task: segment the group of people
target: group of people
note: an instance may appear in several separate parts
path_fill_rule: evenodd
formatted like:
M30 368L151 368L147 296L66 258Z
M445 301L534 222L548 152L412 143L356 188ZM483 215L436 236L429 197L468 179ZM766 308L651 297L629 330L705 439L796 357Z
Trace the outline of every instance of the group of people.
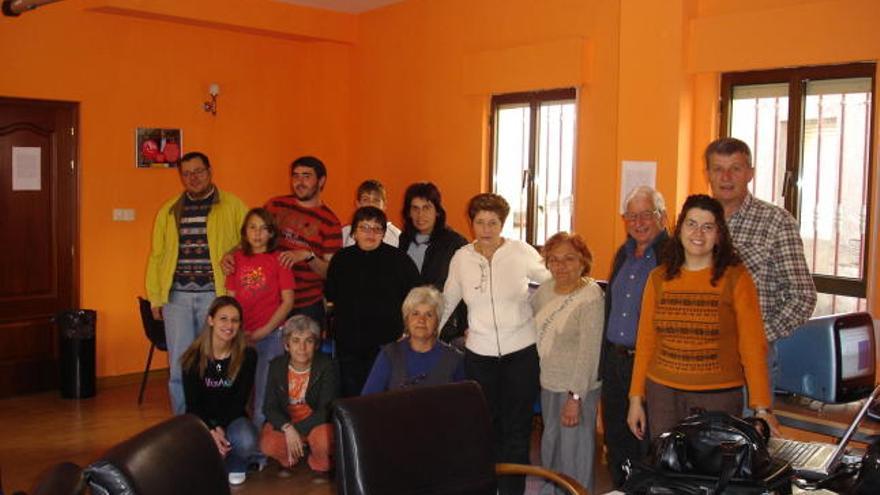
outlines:
M628 195L622 217L629 235L615 256L607 287L590 278L593 256L581 234L561 232L548 239L541 253L526 243L500 235L511 208L499 194L476 194L466 207L474 238L471 243L448 226L440 192L433 183L413 183L405 192L402 231L385 216L385 190L377 180L366 181L356 190L354 218L346 228L320 199L328 171L317 157L299 157L290 165L291 194L270 199L263 208L246 209L241 201L213 185L208 157L198 152L182 156L179 171L185 192L164 204L156 217L146 285L155 317L165 319L170 367L169 390L174 413L194 413L206 422L227 464L230 483L243 483L249 465L263 466L267 455L286 468L303 459L320 474L331 470L333 431L329 424L331 402L337 398L470 379L480 384L492 416L497 462L528 463L534 405L539 398L544 421L541 454L543 465L564 472L592 489L597 411L601 400L609 465L615 486L623 483L624 465L645 455L648 441L697 407L741 414L745 403L776 428L772 412L772 343L810 317L816 298L794 219L782 209L754 198L747 190L753 171L748 145L728 137L711 143L704 154L713 196L695 195L686 199L671 236L666 229L666 208L660 192L639 186ZM331 307L335 359L319 352L326 307ZM523 493L523 476L500 479L501 493Z

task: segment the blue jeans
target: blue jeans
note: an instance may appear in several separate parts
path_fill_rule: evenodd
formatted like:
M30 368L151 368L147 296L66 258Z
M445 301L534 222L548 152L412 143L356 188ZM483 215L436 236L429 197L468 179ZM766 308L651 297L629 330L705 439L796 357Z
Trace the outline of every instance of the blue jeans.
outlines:
M215 297L215 292L185 292L172 290L169 295L169 301L163 306L162 311L164 320L170 372L169 387L169 393L173 414L177 415L185 413L185 400L182 381L182 373L180 359L183 354L201 332L205 325L208 310Z
M253 423L259 430L265 421L265 416L263 410L263 405L265 397L268 371L270 361L276 357L284 353L284 349L281 336L281 329L277 328L255 344L258 360L256 366L254 389L253 414Z
M226 439L231 444L231 449L224 460L227 473L240 472L242 473L247 471L248 464L255 455L259 454L259 441L257 429L247 417L239 417L231 423L225 428Z

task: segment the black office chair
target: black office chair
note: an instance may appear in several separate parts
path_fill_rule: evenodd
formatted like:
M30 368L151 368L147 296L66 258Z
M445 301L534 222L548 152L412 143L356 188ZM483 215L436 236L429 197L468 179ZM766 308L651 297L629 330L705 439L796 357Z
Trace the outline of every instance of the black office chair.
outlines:
M551 480L567 493L575 495L587 495L587 490L569 476L537 466L516 464L494 463L493 434L489 409L479 385L475 382L463 382L429 387L419 387L338 400L334 407L337 478L337 490L342 495L416 495L433 494L456 495L494 495L497 491L496 475L532 475Z
M84 474L91 489L90 494L122 495L231 495L227 475L222 458L205 423L193 415L186 414L173 417L154 426L113 447L86 468Z
M138 399L138 405L142 404L145 387L150 369L152 359L154 351L157 348L162 351L167 351L166 337L164 321L154 319L152 314L150 301L138 296L139 310L145 334L151 345L148 354L145 368L140 388Z

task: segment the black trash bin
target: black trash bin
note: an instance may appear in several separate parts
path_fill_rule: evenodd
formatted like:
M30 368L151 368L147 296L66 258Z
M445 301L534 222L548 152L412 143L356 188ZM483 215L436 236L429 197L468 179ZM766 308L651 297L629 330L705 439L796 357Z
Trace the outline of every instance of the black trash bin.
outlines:
M60 377L60 389L62 397L76 399L92 397L96 392L96 366L95 362L96 352L96 311L85 309L60 311L56 316L55 321L58 326L60 343L60 361L59 365Z

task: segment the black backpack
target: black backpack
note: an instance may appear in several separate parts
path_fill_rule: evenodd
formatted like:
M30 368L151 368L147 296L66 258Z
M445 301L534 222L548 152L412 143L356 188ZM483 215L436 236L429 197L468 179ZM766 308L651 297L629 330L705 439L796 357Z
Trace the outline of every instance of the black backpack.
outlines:
M855 488L855 495L875 495L880 493L880 440L875 440L869 447L862 461Z
M664 433L654 442L649 460L632 466L624 487L625 493L641 495L691 494L696 495L735 494L791 494L792 470L788 464L776 462L771 459L767 450L769 428L765 422L758 418L741 419L722 412L703 412L685 418L669 432Z

